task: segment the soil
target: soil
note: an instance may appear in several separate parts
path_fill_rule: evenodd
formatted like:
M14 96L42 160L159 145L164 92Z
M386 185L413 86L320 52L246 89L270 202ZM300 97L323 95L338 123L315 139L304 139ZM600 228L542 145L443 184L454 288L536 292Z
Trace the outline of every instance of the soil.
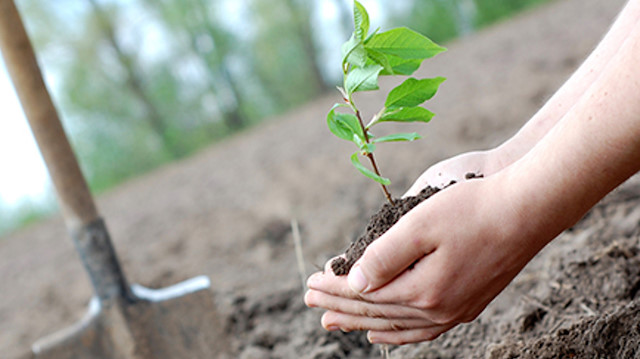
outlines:
M355 263L364 253L367 247L374 241L384 234L406 214L415 207L441 190L456 183L454 180L441 188L428 186L423 189L415 196L408 196L401 198L393 198L391 203L385 202L380 209L371 216L365 230L364 234L351 242L343 255L332 260L331 266L333 273L339 276L348 274ZM483 177L483 175L470 172L464 175L466 180Z
M186 159L134 180L98 198L98 207L103 215L129 281L158 289L204 273L211 278L214 298L230 344L230 358L379 358L379 347L368 344L363 333L328 333L320 327L321 310L306 308L296 262L290 222L294 219L300 224L303 252L309 268L319 267L358 234L379 203L379 189L352 169L345 155L351 148L328 132L323 117L339 95L334 93ZM542 250L475 321L456 327L433 342L391 348L391 358L640 358L640 294L640 178L634 177L598 204L585 218ZM389 125L389 131L418 131L426 138L410 145L398 144L377 152L379 165L396 180L391 189L399 194L431 164L461 152L495 146L513 134L566 79L601 38L625 1L560 0L447 45L449 51L434 58L417 75L422 77L443 76L448 78L429 108L438 115L426 128ZM92 288L58 215L0 240L0 358L25 358L34 340L73 324L85 314ZM357 100L362 108L375 111L385 95L365 94ZM381 82L382 94L396 83L387 80Z
M398 222L398 220L416 206L436 193L441 189L434 187L428 186L415 196L408 196L404 198L394 198L392 203L384 203L380 209L372 216L368 223L364 234L352 242L345 252L344 256L339 257L334 259L331 264L332 271L337 275L347 275L355 263L363 254L366 248L389 229Z

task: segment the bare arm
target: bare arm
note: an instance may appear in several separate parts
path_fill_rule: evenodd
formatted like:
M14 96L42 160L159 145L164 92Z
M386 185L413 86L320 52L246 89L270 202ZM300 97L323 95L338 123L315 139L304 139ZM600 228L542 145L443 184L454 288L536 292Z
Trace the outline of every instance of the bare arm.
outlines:
M503 154L501 158L505 163L500 163L500 169L521 157L549 132L548 131L572 108L589 88L599 77L620 48L640 19L640 1L632 0L623 9L609 31L596 48L576 71L548 101L515 135L495 150Z
M473 320L519 272L533 256L559 233L573 224L601 198L640 169L640 65L640 20L630 27L627 36L599 74L559 121L524 155L507 167L484 179L464 182L438 193L412 210L384 235L370 245L346 278L326 273L316 273L307 281L310 289L305 299L307 304L327 309L321 322L329 330L368 330L371 342L401 344L432 339L460 323Z
M442 187L452 180L459 181L464 180L464 175L469 172L474 172L489 176L499 171L523 156L555 126L558 121L576 104L581 97L598 78L629 35L633 27L640 19L640 0L631 0L623 9L609 31L594 50L583 63L555 94L548 101L516 134L501 145L491 150L466 153L443 161L431 167L421 175L407 192L407 195L414 195L427 185Z

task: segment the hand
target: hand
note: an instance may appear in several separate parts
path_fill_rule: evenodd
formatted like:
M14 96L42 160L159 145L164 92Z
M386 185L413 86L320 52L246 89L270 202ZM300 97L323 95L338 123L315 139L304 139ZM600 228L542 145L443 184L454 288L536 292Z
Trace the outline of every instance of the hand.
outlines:
M429 168L419 177L405 194L405 196L410 196L418 194L424 188L428 185L432 187L443 188L453 181L460 182L467 180L466 175L470 173L487 177L497 172L507 165L511 161L507 161L502 150L496 149L487 151L477 151L464 153L437 163Z
M532 240L531 234L537 230L522 230L527 222L512 197L504 194L512 187L504 185L503 176L496 175L489 178L463 182L438 193L412 210L384 235L370 245L348 276L337 277L330 270L312 275L308 281L309 290L304 299L309 307L320 307L327 310L322 319L322 325L329 330L369 330L369 341L376 343L401 344L431 340L460 323L473 320L541 248L547 242Z

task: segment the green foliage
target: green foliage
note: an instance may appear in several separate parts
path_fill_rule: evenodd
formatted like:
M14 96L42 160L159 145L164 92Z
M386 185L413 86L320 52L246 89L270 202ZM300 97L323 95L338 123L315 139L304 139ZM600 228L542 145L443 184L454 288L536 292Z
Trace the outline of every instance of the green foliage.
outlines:
M243 2L194 0L73 1L21 0L19 4L45 73L64 122L93 190L100 191L173 160L181 158L269 117L303 104L334 85L326 78L341 79L347 101L327 115L327 122L342 138L355 144L359 154L367 155L386 142L416 140L418 136L399 134L375 137L370 127L383 122L429 122L434 114L421 106L412 107L396 98L403 90L393 90L384 106L368 123L366 137L356 113L341 113L356 109L351 94L376 89L378 76L398 75L411 76L426 58L444 50L417 33L428 34L430 39L440 43L462 34L467 22L474 29L546 0L410 0L392 3L378 0L383 27L407 26L415 31L403 27L383 32L358 1L351 7L342 0L317 2L302 0L248 0ZM342 46L341 68L329 69L321 67L327 62L326 52L331 52L333 38L323 26L350 39ZM347 31L317 14L328 3L334 3L341 23L349 25ZM418 103L431 90L423 89L405 99ZM404 87L423 80L412 79ZM462 14L469 7L475 11ZM404 9L403 13L391 10Z
M415 107L411 108L402 108L397 110L393 110L385 109L382 115L377 120L377 122L423 122L425 123L430 121L434 115L432 112L422 107Z
M375 143L390 142L413 141L420 139L421 137L420 135L414 132L412 133L399 133L385 136L373 139L372 142Z
M394 109L408 107L415 107L432 98L436 93L440 84L445 81L445 78L441 77L430 79L424 79L418 80L414 78L409 78L390 92L385 103L385 107L389 109Z
M351 162L358 171L382 185L387 198L392 201L385 186L390 184L390 180L381 176L373 156L377 143L408 141L414 141L421 137L416 133L398 133L377 138L369 131L373 126L382 122L429 122L434 114L420 106L435 95L444 78L422 79L409 78L390 91L383 107L365 127L352 95L357 92L377 90L379 75L411 75L425 59L433 57L445 49L419 33L404 27L382 32L375 31L369 35L369 16L365 8L356 0L353 7L354 29L353 35L342 47L342 66L344 77L343 87L339 88L346 104L335 104L327 116L327 123L331 132L339 138L353 142L360 150L351 156ZM359 155L367 156L372 164L373 170L368 169L360 162ZM349 107L354 114L336 112L337 108Z
M344 87L348 94L350 94L361 91L369 91L378 89L378 77L382 69L382 66L376 65L370 65L363 67L355 67L350 71L346 75Z
M391 15L390 25L403 24L423 34L428 34L431 39L437 42L444 42L466 34L506 18L518 12L546 2L551 0L413 0L410 5L406 6L404 11Z
M355 28L354 37L361 41L365 40L369 32L370 23L369 16L366 10L359 2L355 1L354 4L354 24Z
M13 231L19 228L26 227L41 220L51 214L55 208L52 198L47 198L43 201L23 200L16 204L8 205L2 202L0 197L0 218L3 218L0 222L0 237Z
M376 34L365 44L366 48L388 55L395 56L405 60L423 60L432 57L441 52L445 51L446 49L436 44L426 37L410 29L404 27L390 30L382 33Z
M383 177L370 170L361 163L357 152L352 154L350 159L354 167L364 175L369 178L383 185L388 185L392 182L387 178Z
M337 113L335 110L339 107L345 107L348 105L340 104L336 104L329 112L327 116L327 123L331 132L340 138L349 141L353 141L355 135L364 141L364 134L362 128L359 123L357 116L353 114L343 113Z
M474 20L474 24L476 28L484 27L495 22L506 18L512 14L523 10L549 1L550 0L474 0L477 11L477 15Z

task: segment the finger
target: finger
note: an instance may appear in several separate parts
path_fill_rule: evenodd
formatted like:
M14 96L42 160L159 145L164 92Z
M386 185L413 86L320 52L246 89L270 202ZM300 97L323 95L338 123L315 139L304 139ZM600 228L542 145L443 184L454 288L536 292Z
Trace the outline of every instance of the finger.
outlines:
M347 282L347 276L335 276L332 271L326 271L324 272L317 272L310 276L307 281L307 287L310 289L326 293L335 296L352 299L361 299L361 296L350 288Z
M423 312L418 309L404 306L389 304L375 304L352 299L348 299L313 290L309 290L305 295L304 300L306 305L310 307L319 307L330 311L339 312L350 315L374 318L399 319L419 319L431 323Z
M343 254L341 254L330 259L325 263L324 267L324 271L325 273L330 272L328 273L333 273L332 265L333 261L339 258L343 258L346 259L345 255Z
M328 329L337 328L345 332L370 330L381 331L402 331L412 329L425 328L436 325L426 320L420 319L396 319L374 318L370 317L353 315L332 311L327 311L322 317L321 323L323 327Z
M426 203L422 203L405 215L383 235L368 246L363 255L352 268L348 276L348 283L352 290L358 293L365 293L373 291L383 286L409 267L413 263L432 252L435 248L434 244L426 242L424 235L426 230L424 221L419 218L423 214L420 210Z
M404 194L403 197L414 196L418 195L420 191L426 187L427 185L431 185L428 180L428 179L430 175L429 170L428 171L421 175Z
M445 325L416 329L410 329L399 331L369 331L367 336L369 341L374 344L384 344L401 345L434 340L442 334L456 326L456 324L448 324L450 325Z
M432 309L428 304L431 302L430 298L444 290L443 284L443 277L447 274L441 272L442 264L444 259L442 254L436 250L430 254L414 262L411 268L407 269L383 286L373 291L358 295L363 300L372 303L381 304L396 305L409 308L413 308L423 313Z

